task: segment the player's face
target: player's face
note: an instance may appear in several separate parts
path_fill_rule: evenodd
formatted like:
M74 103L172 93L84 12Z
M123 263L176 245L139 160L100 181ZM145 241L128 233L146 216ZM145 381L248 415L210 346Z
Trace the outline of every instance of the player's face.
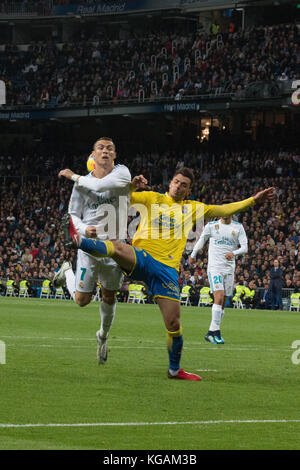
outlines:
M190 194L191 184L190 178L184 176L180 174L176 174L178 175L174 176L170 183L169 188L169 195L174 199L177 201L181 201L186 199Z
M113 142L106 140L100 140L95 143L94 148L94 152L93 152L96 164L100 166L107 166L112 165L114 160L116 156L115 147L113 143Z
M232 216L226 216L228 217L223 217L221 218L222 222L222 223L226 224L230 224L232 220Z

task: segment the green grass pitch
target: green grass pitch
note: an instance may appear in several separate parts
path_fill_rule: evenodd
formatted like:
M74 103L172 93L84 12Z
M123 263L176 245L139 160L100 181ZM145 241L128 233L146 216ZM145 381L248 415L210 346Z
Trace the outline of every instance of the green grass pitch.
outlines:
M109 355L107 364L99 366L97 362L95 333L99 326L99 310L96 302L82 309L70 301L7 298L0 297L0 340L5 343L6 363L0 365L0 449L99 449L122 450L227 450L300 449L300 366L292 362L292 355L297 358L297 351L292 348L293 341L300 340L300 312L256 311L227 309L222 326L225 345L211 345L203 340L209 325L211 313L209 308L183 307L181 316L184 336L182 367L203 377L201 382L174 381L167 378L168 361L165 330L160 312L155 305L118 304L115 321L109 338Z

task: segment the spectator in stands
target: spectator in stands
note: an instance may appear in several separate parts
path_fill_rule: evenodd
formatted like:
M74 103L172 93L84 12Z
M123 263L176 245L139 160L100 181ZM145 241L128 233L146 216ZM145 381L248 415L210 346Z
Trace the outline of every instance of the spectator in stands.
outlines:
M278 259L275 259L272 267L270 273L270 284L269 288L272 296L272 304L271 308L273 309L278 308L279 310L283 310L282 297L282 281L283 273L280 267L279 268L279 263Z
M28 248L25 248L25 251L23 255L22 256L21 260L23 265L27 263L27 262L31 263L33 261L33 257L31 253L30 253Z

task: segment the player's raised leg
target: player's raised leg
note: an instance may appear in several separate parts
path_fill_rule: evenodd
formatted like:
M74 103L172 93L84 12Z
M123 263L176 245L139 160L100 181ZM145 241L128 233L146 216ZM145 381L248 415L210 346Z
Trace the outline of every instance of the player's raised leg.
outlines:
M112 242L108 241L101 241L94 238L85 238L81 237L75 227L70 214L66 213L62 219L62 226L64 237L64 244L66 248L79 248L87 253L99 258L111 256L114 252Z
M131 272L135 266L136 258L133 247L124 243L108 241L104 241L80 237L72 221L72 217L69 214L65 214L63 224L65 246L70 247L76 247L83 251L96 257L103 258L109 257L115 260L118 265L126 272Z

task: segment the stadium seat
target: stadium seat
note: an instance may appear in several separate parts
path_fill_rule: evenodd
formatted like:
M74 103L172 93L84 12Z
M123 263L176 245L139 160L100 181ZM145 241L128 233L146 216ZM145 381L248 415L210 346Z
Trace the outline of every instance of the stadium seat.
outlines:
M20 287L19 293L19 297L29 297L28 288L25 286L21 286L23 287Z
M97 284L96 292L94 296L92 297L92 301L101 301L101 286L98 286Z
M40 298L51 298L51 291L50 287L42 287L41 289Z
M13 287L11 286L7 286L6 289L6 294L4 295L9 296L16 296L16 293Z
M55 298L56 299L66 299L64 291L62 287L58 287L57 289L56 287Z
M209 294L202 294L200 293L198 304L198 306L208 306L212 305L213 301L210 296Z
M238 298L234 301L233 302L233 308L242 309L244 309L244 305L241 300L242 299Z
M190 300L190 294L188 293L181 293L180 296L180 304L186 306L191 305Z
M140 304L141 303L145 304L145 299L143 293L140 291L131 291L128 296L127 303L136 303Z
M128 290L128 294L127 303L136 303L140 304L141 303L145 304L146 295L142 292L143 285L135 284L130 284Z
M296 299L292 299L289 310L292 311L298 311L299 313L300 309L300 298Z

